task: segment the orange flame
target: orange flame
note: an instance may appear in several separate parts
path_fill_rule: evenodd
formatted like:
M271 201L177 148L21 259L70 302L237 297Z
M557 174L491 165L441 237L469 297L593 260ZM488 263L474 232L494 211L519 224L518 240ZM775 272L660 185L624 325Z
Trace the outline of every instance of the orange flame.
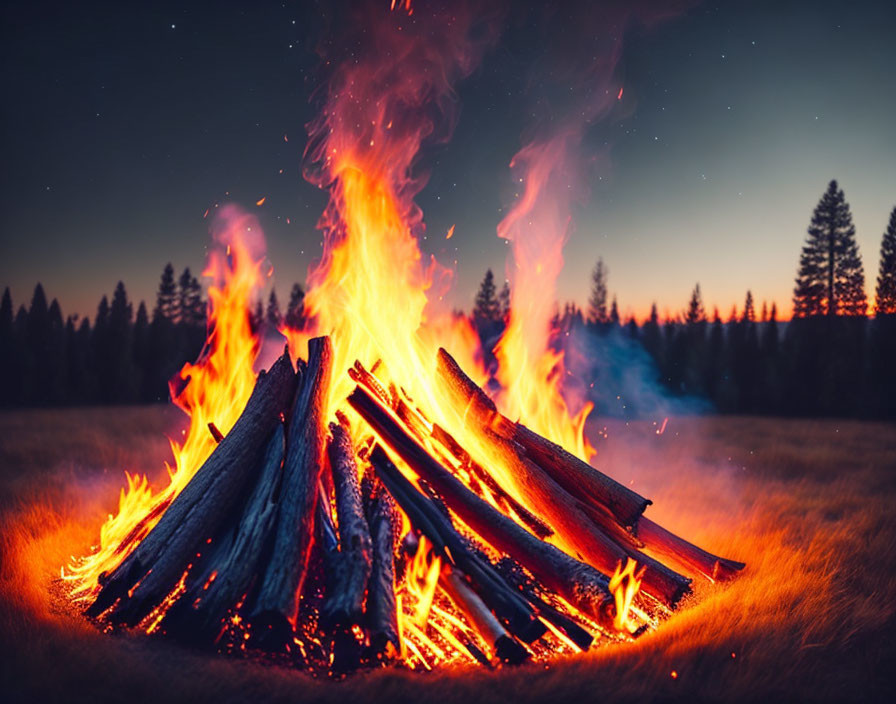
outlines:
M208 429L210 421L226 436L248 400L255 382L254 364L259 348L258 341L250 330L248 314L252 293L262 282L258 252L263 246L262 233L255 218L241 213L231 206L223 209L213 225L213 233L219 245L227 249L212 249L204 275L214 281L209 287L209 333L205 348L196 364L186 363L179 373L180 382L172 385L173 401L190 416L190 425L182 443L171 441L175 467L168 467L169 485L156 493L152 490L146 477L127 474L127 488L121 491L118 514L110 515L101 529L100 543L95 552L71 564L63 576L72 583L74 597L86 600L96 593L100 575L115 568L142 540L212 452L216 443ZM185 383L178 395L174 389Z
M636 630L638 624L632 619L630 615L634 599L639 591L644 568L636 574L637 563L628 557L624 568L619 564L610 580L609 589L614 597L616 612L614 619L614 628L618 631L632 633Z

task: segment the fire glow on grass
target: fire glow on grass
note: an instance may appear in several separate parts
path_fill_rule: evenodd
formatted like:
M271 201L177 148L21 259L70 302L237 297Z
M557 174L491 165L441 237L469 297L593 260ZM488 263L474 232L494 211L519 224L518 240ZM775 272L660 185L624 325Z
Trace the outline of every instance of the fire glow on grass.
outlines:
M369 444L370 432L344 401L356 383L346 372L358 361L407 406L415 422L430 432L438 422L528 511L538 513L516 486L519 479L481 436L435 378L438 348L445 347L480 386L487 380L478 339L468 319L438 310L439 292L451 277L434 259L424 260L415 234L423 229L422 215L413 200L423 181L412 173L422 143L436 132L432 105L443 108L456 80L471 71L482 48L469 40L471 19L460 10L438 20L446 26L435 36L405 33L400 20L378 23L376 52L338 67L331 78L327 100L319 119L311 125L305 176L330 192L330 200L319 224L324 234L324 254L309 275L304 330L284 330L293 358L303 356L307 339L328 334L332 342L334 375L325 413L332 420L338 410L349 416L357 449ZM72 564L64 574L80 601L96 596L103 574L111 572L140 543L215 448L209 423L226 435L244 407L253 387L259 342L250 329L248 315L254 290L262 283L260 252L249 244L262 235L254 219L225 208L214 236L223 249L213 251L205 275L212 278L208 344L197 362L185 366L171 392L176 403L190 415L190 427L182 443L171 442L175 458L168 487L153 492L145 477L127 476L128 488L122 491L118 513L104 524L98 551ZM508 218L500 234L514 241L518 284L509 326L497 349L500 409L587 460L592 452L583 433L588 406L572 414L562 396L563 355L547 349L550 291L562 265L563 235L544 243L517 226L531 217L546 175L543 161L533 160L527 171L524 197ZM405 663L429 669L437 663L469 659L475 631L438 586L445 566L422 539L402 579L400 625ZM639 585L632 563L614 576L618 631L631 633L637 625L629 613ZM500 501L428 439L426 449L495 507ZM553 627L541 656L578 649ZM176 588L143 627L152 632L178 594ZM554 605L596 631L600 629L566 603ZM399 462L399 468L413 481L414 473ZM560 536L549 539L569 551ZM492 645L480 641L478 649L487 651Z

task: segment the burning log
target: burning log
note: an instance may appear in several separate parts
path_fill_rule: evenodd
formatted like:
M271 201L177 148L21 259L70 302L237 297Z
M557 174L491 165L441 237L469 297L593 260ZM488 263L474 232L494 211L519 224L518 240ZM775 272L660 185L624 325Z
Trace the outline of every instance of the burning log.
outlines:
M488 472L472 459L469 455L450 434L438 425L433 424L432 436L444 445L454 457L468 467L476 477L480 481L502 502L519 517L522 522L539 538L544 539L553 534L553 530L504 490Z
M694 545L657 524L645 516L641 516L635 527L635 534L644 544L646 548L681 565L685 570L702 575L711 580L724 580L732 578L741 570L745 568L745 563L716 556Z
M576 492L583 491L597 503L609 509L623 527L630 527L652 502L583 462L560 447L501 415L492 401L464 372L448 352L441 348L438 353L437 374L451 394L458 409L465 409L465 418L472 417L475 422L483 426L490 426L507 439L511 439L524 448L527 455L549 473L556 482L569 491L568 486L573 485L579 487Z
M288 642L295 623L313 537L315 509L318 498L318 487L325 461L325 444L326 432L324 415L331 377L332 353L329 337L320 337L309 340L307 365L300 390L296 395L289 423L286 453L271 557L262 575L259 592L250 610L250 618L262 642L270 644Z
M238 523L229 533L213 542L211 555L202 572L167 613L162 623L164 630L199 643L216 642L222 633L223 622L229 612L250 590L254 580L276 517L276 505L274 498L279 490L284 451L284 428L279 423L268 443L255 486L248 500Z
M390 413L359 387L348 398L349 403L371 426L388 446L435 489L453 512L472 530L495 549L510 555L532 573L545 589L552 591L602 624L612 620L613 598L608 589L608 578L590 566L573 558L554 546L539 539L474 493L432 457L404 431Z
M335 490L340 550L338 558L332 566L332 574L328 576L327 592L322 609L322 623L326 625L334 624L351 625L360 623L363 614L364 598L371 571L371 539L367 522L364 516L357 468L350 436L342 425L330 423L331 438L328 447L328 454Z
M461 569L469 578L477 593L514 636L527 643L533 642L542 636L546 629L538 619L530 604L514 590L510 589L492 565L468 549L459 533L429 498L419 492L390 460L383 449L377 444L371 453L370 461L381 480L415 527L431 541L436 552Z
M447 567L440 573L439 584L453 602L464 614L469 622L491 648L495 657L510 664L520 664L528 659L531 655L528 650L512 637L473 590L467 584L458 570Z
M372 560L366 606L367 622L370 634L370 644L373 657L379 659L389 655L389 650L396 654L402 650L398 627L395 591L394 548L400 525L400 519L391 496L385 491L374 492L374 478L372 474L368 483L366 513L372 544Z
M227 521L239 501L252 474L257 467L269 438L294 395L297 382L289 357L285 354L266 372L261 372L245 408L231 430L164 513L156 526L111 575L106 576L97 598L87 610L88 615L97 616L109 610L108 619L112 622L133 626L164 601L190 566L204 543Z

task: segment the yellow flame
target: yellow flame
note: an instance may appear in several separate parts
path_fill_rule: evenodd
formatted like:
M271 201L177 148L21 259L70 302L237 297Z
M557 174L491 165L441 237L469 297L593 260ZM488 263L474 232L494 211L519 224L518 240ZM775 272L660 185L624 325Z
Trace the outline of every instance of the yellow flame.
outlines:
M214 279L208 290L210 310L208 340L198 362L185 364L178 375L186 385L174 400L190 417L190 425L182 443L170 441L175 463L168 470L169 485L157 492L152 490L146 477L127 474L127 487L121 491L117 515L110 515L101 529L100 543L95 552L73 562L64 573L64 578L72 583L72 592L75 598L87 600L97 593L99 576L114 569L145 537L214 449L216 442L207 428L210 421L226 436L237 419L251 394L256 378L253 366L260 346L250 328L248 313L253 289L261 283L260 261L252 257L246 234L258 226L251 218L232 216L219 238L227 244L226 251L213 250L204 275Z
M610 580L609 589L614 597L616 612L614 618L614 628L619 631L631 633L635 631L638 625L631 617L631 610L634 599L639 590L644 569L636 574L637 563L631 558L628 557L624 568L619 564Z

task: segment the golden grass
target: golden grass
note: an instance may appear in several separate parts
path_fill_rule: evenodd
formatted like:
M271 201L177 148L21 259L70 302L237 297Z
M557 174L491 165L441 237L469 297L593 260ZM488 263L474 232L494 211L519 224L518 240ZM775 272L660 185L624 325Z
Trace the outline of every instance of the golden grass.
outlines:
M175 411L158 408L0 413L0 556L0 630L2 701L348 701L580 701L863 701L887 699L894 658L896 594L896 426L870 423L739 418L671 418L662 436L648 423L612 423L598 446L600 466L654 500L649 516L709 549L749 563L745 572L731 584L699 585L696 596L657 631L630 645L604 647L550 664L491 672L468 667L425 675L390 670L362 673L340 683L315 680L298 671L193 652L163 639L104 635L78 617L50 586L69 555L88 549L105 514L115 507L124 469L146 471L157 478L168 453L164 433L178 433L182 421Z

